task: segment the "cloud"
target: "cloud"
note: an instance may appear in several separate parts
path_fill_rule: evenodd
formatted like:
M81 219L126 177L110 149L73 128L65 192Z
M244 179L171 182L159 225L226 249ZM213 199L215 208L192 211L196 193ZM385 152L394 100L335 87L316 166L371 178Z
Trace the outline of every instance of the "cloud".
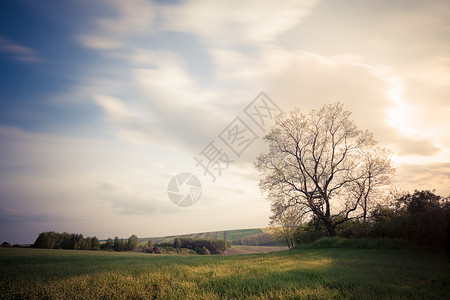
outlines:
M97 197L107 200L115 210L117 210L120 215L143 215L170 214L179 211L179 208L174 205L165 198L164 191L154 190L154 188L150 194L148 190L142 190L134 186L126 185L125 184L112 181L103 181L98 183L98 187L96 190Z
M85 47L100 50L106 50L119 49L127 46L130 39L140 37L144 37L153 30L152 27L155 17L155 11L156 7L152 2L143 0L130 0L128 1L115 0L108 1L102 4L113 10L116 15L112 17L103 17L97 18L93 21L88 33L78 35L78 39Z
M108 50L120 48L125 44L123 42L119 41L106 37L98 36L82 35L78 37L79 40L85 47L100 50Z
M152 65L152 67L134 69L134 78L137 87L145 97L143 103L156 115L164 117L159 118L157 126L152 126L151 131L158 136L176 143L180 143L191 149L200 150L199 147L209 142L209 140L220 132L221 127L226 126L226 122L231 119L229 110L221 110L222 102L226 97L227 93L222 94L212 89L202 89L194 78L188 73L182 60L174 54L169 53L140 50L130 57L133 63Z
M414 140L403 138L405 139L399 139L394 143L399 147L398 152L399 155L413 155L430 156L435 154L441 150L433 144L431 140L423 139L418 140Z
M21 62L25 62L30 63L39 62L43 61L39 56L36 50L29 47L22 46L1 36L0 37L0 52L4 52L10 59Z
M162 13L164 17L164 21L161 26L161 30L186 32L200 36L210 42L220 45L237 45L258 42L268 42L273 41L276 37L299 24L301 20L309 15L314 7L319 1L312 0L302 1L255 1L224 0L218 1L195 0L188 1L176 6L167 6L162 9Z
M100 105L108 114L113 120L119 123L128 123L134 119L137 115L128 110L128 109L121 101L121 100L114 97L103 95L98 95L93 97L99 106Z
M431 190L436 189L437 193L443 196L450 195L450 188L448 183L450 182L450 162L437 162L425 164L421 164L418 162L416 163L405 164L397 168L397 181L400 186L410 191L417 189L418 190L426 189Z
M0 225L12 226L16 226L20 225L24 223L45 223L58 221L67 220L67 217L65 218L56 215L52 215L44 213L34 213L26 212L24 213L17 210L10 209L6 208L0 208Z

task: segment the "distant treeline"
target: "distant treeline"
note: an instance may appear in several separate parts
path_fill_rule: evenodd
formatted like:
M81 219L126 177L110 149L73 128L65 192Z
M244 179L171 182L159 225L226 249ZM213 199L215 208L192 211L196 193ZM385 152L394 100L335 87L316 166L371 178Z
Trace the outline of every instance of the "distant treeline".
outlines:
M0 245L1 248L8 248L12 247L17 248L22 248L29 247L28 245L12 244L9 243L5 241L1 244Z
M58 233L53 231L48 232L41 232L32 247L36 248L55 249L93 250L122 251L134 250L143 252L160 254L161 253L196 254L204 255L207 254L218 254L223 253L226 249L230 247L230 243L224 240L192 239L194 238L175 238L173 243L161 243L154 245L151 238L146 245L138 245L138 237L134 234L127 239L113 238L108 238L105 243L100 244L99 240L95 237L85 237L81 234Z
M275 245L278 243L277 242L271 234L267 233L263 233L259 234L250 236L246 236L242 238L234 239L233 242L234 245L238 245L259 246L266 246Z
M137 248L138 244L138 237L134 234L127 239L120 239L116 236L114 239L110 238L107 239L105 243L101 245L101 249L104 250L124 251L129 250L133 250Z
M65 249L88 250L100 250L100 245L99 240L95 237L83 237L83 235L74 233L70 234L65 232L63 233L59 233L52 231L40 233L38 237L32 247L36 248L55 249Z

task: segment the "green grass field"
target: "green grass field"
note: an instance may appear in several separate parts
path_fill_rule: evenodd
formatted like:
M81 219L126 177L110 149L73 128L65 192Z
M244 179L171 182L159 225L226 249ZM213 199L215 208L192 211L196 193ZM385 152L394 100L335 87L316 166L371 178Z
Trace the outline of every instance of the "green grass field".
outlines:
M196 256L156 255L139 253L28 249L4 249L0 250L0 297L4 299L142 299L299 299L307 298L322 299L338 298L363 299L384 299L388 298L405 299L450 299L450 274L449 263L446 256L403 250L339 249L302 249L250 255L212 256Z

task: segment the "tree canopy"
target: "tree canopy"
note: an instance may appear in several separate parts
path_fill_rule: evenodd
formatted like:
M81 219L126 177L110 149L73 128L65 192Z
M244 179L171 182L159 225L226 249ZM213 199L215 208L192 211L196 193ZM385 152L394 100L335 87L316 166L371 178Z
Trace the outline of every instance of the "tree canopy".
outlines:
M302 211L306 209L324 224L329 235L336 235L336 226L350 219L359 217L364 218L371 207L371 203L379 192L389 185L394 170L391 165L389 150L378 148L372 134L368 131L359 130L350 117L351 113L344 110L341 102L324 106L319 110L313 110L306 114L297 108L278 117L274 125L264 138L269 146L269 152L260 154L255 163L256 167L261 173L260 188L267 193L273 205L277 203L286 209L290 207L295 207Z

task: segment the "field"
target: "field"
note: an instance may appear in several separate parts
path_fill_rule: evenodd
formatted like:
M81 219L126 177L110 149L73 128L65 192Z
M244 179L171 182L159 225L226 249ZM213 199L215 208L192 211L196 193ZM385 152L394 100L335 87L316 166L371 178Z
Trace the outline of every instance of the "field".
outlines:
M233 245L232 248L225 250L227 251L223 254L226 255L249 254L263 253L272 252L277 251L286 250L289 248L286 246L255 246L237 245Z
M333 298L374 299L394 298L399 299L450 299L450 271L447 256L404 250L343 249L303 249L246 255L212 256L171 256L136 253L62 250L24 249L2 248L0 252L0 297L6 299L40 298L55 299L242 299L300 299L304 298L327 299Z
M178 235L159 237L151 237L154 243L173 243L174 239L177 237L204 239L224 239L231 242L236 239L259 234L265 232L266 229L256 228L252 229L245 229L229 230L209 232L195 233L192 234ZM150 238L140 238L138 241L140 245L145 245Z

